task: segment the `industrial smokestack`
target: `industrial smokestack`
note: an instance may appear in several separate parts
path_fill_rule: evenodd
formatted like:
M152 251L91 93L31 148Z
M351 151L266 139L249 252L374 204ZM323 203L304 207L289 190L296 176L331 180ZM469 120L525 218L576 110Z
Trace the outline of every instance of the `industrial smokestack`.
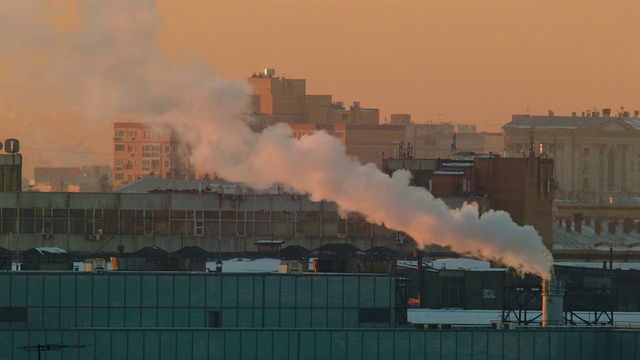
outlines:
M564 296L565 292L564 281L554 280L543 280L542 285L542 326L560 326L564 325Z

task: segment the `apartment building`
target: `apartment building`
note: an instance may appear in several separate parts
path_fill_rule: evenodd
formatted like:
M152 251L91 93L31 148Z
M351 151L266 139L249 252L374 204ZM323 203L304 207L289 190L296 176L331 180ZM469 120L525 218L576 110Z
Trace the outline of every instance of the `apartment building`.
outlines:
M156 124L136 122L114 122L113 178L113 187L118 188L132 182L148 176L183 179L192 175L193 171L185 159L187 153L181 146L171 127L165 124Z

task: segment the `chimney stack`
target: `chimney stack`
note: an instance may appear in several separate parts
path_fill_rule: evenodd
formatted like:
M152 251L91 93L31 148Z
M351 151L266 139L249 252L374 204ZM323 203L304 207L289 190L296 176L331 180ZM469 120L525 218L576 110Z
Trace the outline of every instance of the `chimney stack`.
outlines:
M564 281L560 281L553 279L555 280L543 280L542 285L542 326L559 326L564 325L564 298L565 290Z
M633 222L631 219L627 218L626 217L623 221L623 233L629 235L631 232L633 226Z
M576 232L579 233L581 233L582 228L583 214L581 213L574 213L573 216L574 227Z

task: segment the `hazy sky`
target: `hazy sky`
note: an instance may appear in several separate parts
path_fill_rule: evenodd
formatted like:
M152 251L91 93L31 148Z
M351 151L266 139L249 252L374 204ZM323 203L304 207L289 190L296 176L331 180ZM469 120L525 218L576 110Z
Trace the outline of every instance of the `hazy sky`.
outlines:
M108 12L92 9L101 7L101 1L33 0L18 1L0 0L0 140L13 136L21 140L29 166L78 166L92 161L111 164L112 136L111 120L123 109L133 109L150 90L140 71L162 68L166 60L191 64L201 71L242 85L248 76L267 67L275 68L278 75L307 79L307 93L334 95L334 101L360 101L363 107L380 108L381 120L393 113L411 113L415 123L443 121L478 124L480 130L498 131L516 113L546 114L549 109L564 115L595 108L640 109L635 83L640 79L640 49L637 45L639 0L487 0L483 1L381 0L158 0L158 9L151 0L125 1Z
M362 106L380 108L382 121L390 113L411 113L414 122L449 121L456 123L476 123L483 129L496 131L516 113L546 114L548 110L567 115L593 108L640 109L636 85L640 79L640 49L637 45L640 2L636 0L493 0L478 1L386 0L279 0L197 0L181 1L161 0L159 4L165 20L157 39L170 54L198 56L210 63L218 74L226 78L243 79L255 71L270 67L290 78L306 78L308 92L315 94L333 94L335 101L361 101Z

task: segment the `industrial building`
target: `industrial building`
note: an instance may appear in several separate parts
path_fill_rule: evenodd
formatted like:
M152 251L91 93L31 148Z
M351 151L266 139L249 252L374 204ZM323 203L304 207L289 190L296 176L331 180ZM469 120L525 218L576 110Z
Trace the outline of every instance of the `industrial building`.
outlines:
M402 293L402 282L392 275L321 274L297 275L269 274L154 273L109 272L101 273L59 272L0 272L0 283L0 303L0 359L26 359L44 355L48 358L177 358L206 359L220 357L227 359L374 358L380 359L439 358L473 359L478 358L595 359L637 359L640 333L635 329L530 326L521 328L461 327L435 327L406 323L405 309L397 302Z
M362 249L385 245L398 251L410 252L415 247L408 237L399 237L398 231L369 223L361 215L353 213L341 218L336 204L331 202L312 202L307 195L287 194L266 195L245 193L238 187L228 193L222 188L201 182L200 186L184 192L159 191L154 193L41 193L33 192L0 192L0 232L12 236L12 251L24 251L36 247L59 247L71 252L93 253L99 250L115 254L119 245L125 247L125 252L133 252L145 247L156 246L171 252L193 244L211 252L238 253L258 251L256 242L262 240L283 240L285 245L299 245L312 249L328 243L350 243Z

